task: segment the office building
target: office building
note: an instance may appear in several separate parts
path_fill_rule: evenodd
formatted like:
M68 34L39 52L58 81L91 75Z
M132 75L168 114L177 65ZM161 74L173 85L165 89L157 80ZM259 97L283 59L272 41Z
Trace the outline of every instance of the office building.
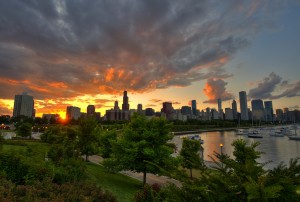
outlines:
M233 110L230 108L225 108L225 119L228 120L233 120Z
M124 91L123 95L123 99L122 110L125 111L129 111L129 102L127 94L127 91Z
M145 111L145 115L148 116L154 116L155 114L155 112L153 108L146 108Z
M273 114L273 108L272 101L266 101L264 102L265 110L265 120L268 122L272 122L274 121Z
M137 107L137 113L141 115L144 114L142 106L142 104L138 104Z
M255 99L257 100L253 100L251 101L252 113L252 119L255 120L259 121L263 121L265 120L265 116L263 102L261 99Z
M238 119L237 106L237 104L235 100L233 100L232 105L232 107L233 119L236 120Z
M182 106L181 109L181 114L184 115L189 116L189 118L192 114L192 108L188 106Z
M284 114L282 109L276 109L276 120L280 122L280 123L283 122L284 118Z
M24 116L28 117L29 118L34 118L35 113L34 106L34 100L32 96L28 95L26 94L28 93L24 93L20 95L15 95L14 102L13 117Z
M240 91L242 92L239 92L240 105L241 119L242 120L249 120L248 113L247 98L246 92L244 91Z
M93 105L88 105L87 108L87 115L85 116L90 117L95 117L95 106Z
M120 110L119 106L118 105L118 101L115 101L114 106L114 110Z
M196 100L192 100L191 102L192 108L192 112L194 116L195 116L199 115L197 113L197 105Z
M167 119L170 120L172 119L172 115L174 110L172 106L172 103L170 102L164 102L163 104L163 108L161 110L162 113L164 113Z
M78 120L80 118L81 114L81 109L79 107L71 106L67 106L66 117L67 120L72 120L70 119Z

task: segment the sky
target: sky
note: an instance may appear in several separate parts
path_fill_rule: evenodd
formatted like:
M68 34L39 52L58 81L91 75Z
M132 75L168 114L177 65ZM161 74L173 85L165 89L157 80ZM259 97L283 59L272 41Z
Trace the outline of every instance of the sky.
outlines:
M44 0L10 0L0 2L0 114L12 115L14 96L25 92L34 97L37 116L42 116L43 113L57 113L65 117L66 106L79 106L84 113L88 104L94 104L97 111L104 115L106 110L112 108L116 99L121 107L123 90L127 90L131 109L136 109L139 103L143 104L143 108L151 107L159 111L164 101L172 102L175 109L189 104L191 100L197 100L197 108L201 110L207 107L217 108L216 99L221 98L223 107L230 107L233 99L239 101L238 91L247 91L248 107L252 99L272 100L274 109L287 107L291 110L300 108L300 2L296 0L174 0Z

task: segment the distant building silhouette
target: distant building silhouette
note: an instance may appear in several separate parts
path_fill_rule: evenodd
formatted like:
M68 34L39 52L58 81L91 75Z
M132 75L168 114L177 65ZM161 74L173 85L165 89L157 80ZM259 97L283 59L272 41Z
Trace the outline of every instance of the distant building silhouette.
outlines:
M87 117L95 117L95 106L93 105L88 105L87 108Z
M196 100L192 100L191 102L192 108L192 112L194 116L197 116L197 105Z
M237 106L237 104L235 100L233 100L232 105L232 107L233 119L236 120L238 119Z
M240 105L241 119L242 120L249 120L248 113L247 98L246 92L244 91L240 91L242 92L239 92Z
M252 119L254 120L258 120L262 121L265 120L265 116L263 102L261 99L255 99L257 100L253 100L251 101L252 113Z
M274 121L273 112L273 106L272 101L266 101L264 102L265 108L265 120L268 122L272 122Z
M14 102L13 117L15 117L22 116L22 115L30 118L34 118L35 114L34 105L34 101L33 96L27 95L28 94L24 92L23 94L19 95L15 95Z
M79 107L71 106L67 106L66 117L67 120L72 120L70 119L78 120L80 118L81 114L81 109Z
M127 94L127 91L124 91L123 95L123 99L122 110L129 111L129 102Z

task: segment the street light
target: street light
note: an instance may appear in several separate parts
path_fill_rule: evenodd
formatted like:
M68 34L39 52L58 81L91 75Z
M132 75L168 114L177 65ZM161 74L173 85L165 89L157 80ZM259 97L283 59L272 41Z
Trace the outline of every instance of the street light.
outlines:
M223 154L222 147L223 149L223 144L221 142L220 145L221 155Z

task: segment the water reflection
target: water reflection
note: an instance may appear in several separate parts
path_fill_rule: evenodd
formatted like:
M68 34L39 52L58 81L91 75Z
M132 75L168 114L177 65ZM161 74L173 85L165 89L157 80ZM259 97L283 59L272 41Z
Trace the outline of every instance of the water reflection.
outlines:
M288 164L291 158L295 158L300 157L300 141L295 141L291 140L287 137L273 137L267 134L263 134L263 138L259 139L255 139L249 138L244 135L236 135L236 131L224 131L222 132L208 132L200 133L201 139L203 139L205 143L201 145L204 149L204 160L211 161L210 156L214 156L214 152L221 152L220 144L223 144L222 152L229 155L229 156L233 157L233 149L232 142L237 139L244 139L249 144L258 141L261 143L258 147L258 151L265 152L259 160L260 163L272 161L272 162L266 165L266 168L272 168L276 166L281 162Z

